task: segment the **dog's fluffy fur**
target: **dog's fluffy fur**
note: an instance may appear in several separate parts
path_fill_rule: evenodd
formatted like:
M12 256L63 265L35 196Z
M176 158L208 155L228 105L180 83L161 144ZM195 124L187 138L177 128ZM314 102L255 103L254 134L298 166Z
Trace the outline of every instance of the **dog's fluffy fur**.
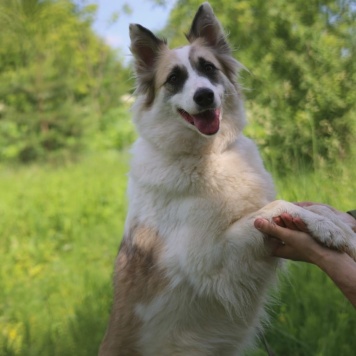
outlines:
M134 121L140 136L134 146L128 189L129 207L124 236L116 262L114 281L114 302L108 329L100 350L100 355L148 355L152 356L191 355L238 355L248 346L260 328L267 291L275 279L276 268L280 261L270 255L270 246L253 224L255 217L271 218L285 211L303 218L316 238L340 248L352 249L349 240L354 233L331 216L326 218L283 201L273 201L275 193L271 177L265 170L255 144L242 134L245 121L241 90L235 79L240 65L232 57L221 26L208 3L204 3L198 10L187 38L190 45L170 51L165 43L140 25L130 25L131 49L135 59L137 79L137 100L134 106Z

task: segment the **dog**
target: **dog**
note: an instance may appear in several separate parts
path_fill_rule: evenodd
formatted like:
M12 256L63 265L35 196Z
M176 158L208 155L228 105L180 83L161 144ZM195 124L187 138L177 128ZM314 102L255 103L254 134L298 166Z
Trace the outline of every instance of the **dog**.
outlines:
M222 27L209 4L205 3L199 7L187 36L188 46L169 50L166 41L158 38L149 30L137 24L130 25L131 49L134 57L137 80L137 99L133 107L133 117L139 136L133 147L128 189L129 204L123 240L115 263L114 282L114 300L109 324L99 352L100 356L173 356L241 355L260 332L266 316L264 309L270 288L275 284L279 259L271 256L270 240L265 238L253 225L255 218L262 217L270 220L283 212L302 217L315 238L330 246L355 252L355 245L350 242L354 234L350 228L338 221L336 217L312 212L284 201L276 200L272 177L265 169L256 145L242 134L245 123L242 91L236 79L241 66L233 57Z

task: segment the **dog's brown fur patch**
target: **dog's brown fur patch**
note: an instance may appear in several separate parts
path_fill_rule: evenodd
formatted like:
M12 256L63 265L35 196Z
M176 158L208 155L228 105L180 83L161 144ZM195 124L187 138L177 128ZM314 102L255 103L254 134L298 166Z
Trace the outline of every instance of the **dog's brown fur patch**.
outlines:
M138 339L138 335L141 323L135 312L135 307L140 303L146 304L155 297L166 285L166 279L163 271L158 265L158 260L160 252L162 248L162 241L158 234L154 229L140 225L136 225L131 230L128 235L124 237L115 263L114 282L114 302L108 328L102 345L99 354L102 356L106 355L135 356L141 355L136 348Z

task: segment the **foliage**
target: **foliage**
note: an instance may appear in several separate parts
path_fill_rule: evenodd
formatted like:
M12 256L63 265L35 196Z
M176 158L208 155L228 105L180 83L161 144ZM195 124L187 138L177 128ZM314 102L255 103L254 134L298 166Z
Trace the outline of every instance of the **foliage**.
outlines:
M331 161L342 159L348 154L356 133L356 63L354 59L356 53L355 10L354 1L314 0L308 1L266 0L210 0L211 5L227 31L236 56L250 71L242 73L241 80L245 88L249 118L252 124L247 132L255 138L263 149L265 157L280 171L285 171L287 166L293 169L291 162L300 161L315 167ZM187 32L200 0L179 0L172 11L166 33L174 46L181 43L182 34Z
M99 124L98 131L91 136L88 145L94 151L101 150L99 151L108 150L123 150L131 145L135 140L137 136L135 128L131 119L129 106L131 101L131 96L124 96L125 103L123 103L120 107L116 107L107 111L103 116Z
M70 164L55 168L49 165L33 165L10 168L2 165L0 172L0 258L1 262L0 279L0 356L33 356L44 355L63 356L70 355L84 356L96 355L100 341L104 334L112 297L111 279L114 260L120 240L126 213L126 173L128 169L126 154L106 154L85 158L78 164ZM289 276L281 280L281 293L277 296L278 302L271 306L271 325L266 327L268 344L278 355L295 355L352 356L356 347L354 332L356 324L355 312L338 290L316 267L300 263L290 266ZM355 155L346 166L336 165L333 170L322 170L297 177L275 177L280 197L289 200L310 200L323 201L345 210L353 208L355 200L354 183L356 179L356 170L351 167ZM262 342L260 347L250 355L266 355Z
M82 149L87 137L97 130L102 116L109 110L119 105L121 96L128 91L131 85L128 70L121 65L116 53L111 49L92 31L91 26L96 9L94 5L77 6L71 0L18 0L14 1L0 0L0 68L0 160L11 160L28 161L72 153Z

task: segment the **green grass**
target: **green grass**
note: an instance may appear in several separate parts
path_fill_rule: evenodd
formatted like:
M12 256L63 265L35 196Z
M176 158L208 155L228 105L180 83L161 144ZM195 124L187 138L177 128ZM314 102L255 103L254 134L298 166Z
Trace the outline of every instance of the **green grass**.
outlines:
M0 355L33 356L96 355L100 341L104 333L112 297L111 282L113 263L122 234L126 208L126 179L128 157L124 154L102 154L98 156L89 157L76 164L57 167L50 166L2 167L0 175L0 337ZM283 278L277 304L271 306L272 321L266 336L271 348L279 355L354 355L355 346L356 313L338 290L318 268L299 263L291 265L288 278ZM355 208L355 192L356 170L351 161L348 165L318 172L281 178L275 177L280 197L289 200L313 200L326 202L343 210ZM251 354L256 355L266 355L262 347Z
M49 166L36 166L6 170L0 175L0 234L1 238L0 251L1 270L0 281L0 355L95 355L104 330L111 297L111 277L114 259L122 233L126 207L126 188L127 156L123 155L97 157L79 164L56 168Z

